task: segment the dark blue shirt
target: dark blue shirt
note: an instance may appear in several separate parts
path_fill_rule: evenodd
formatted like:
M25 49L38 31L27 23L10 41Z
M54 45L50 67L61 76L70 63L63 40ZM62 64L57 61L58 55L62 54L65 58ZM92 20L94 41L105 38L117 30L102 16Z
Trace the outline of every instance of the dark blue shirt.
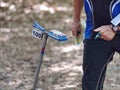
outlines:
M120 0L84 0L84 3L86 15L86 25L85 34L85 38L90 39L94 32L93 31L94 29L99 27L103 25L110 25L111 23L110 24L111 19L118 15L119 12L120 14Z

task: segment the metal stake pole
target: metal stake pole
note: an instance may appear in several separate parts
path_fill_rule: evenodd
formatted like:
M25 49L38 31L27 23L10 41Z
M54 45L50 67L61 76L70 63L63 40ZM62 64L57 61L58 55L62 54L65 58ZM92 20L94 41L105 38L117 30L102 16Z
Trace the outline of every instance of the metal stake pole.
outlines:
M46 33L45 36L43 38L42 49L41 47L40 57L38 65L36 72L35 78L34 81L33 90L37 90L36 89L38 78L40 71L41 66L44 54L47 41L48 37L48 35Z

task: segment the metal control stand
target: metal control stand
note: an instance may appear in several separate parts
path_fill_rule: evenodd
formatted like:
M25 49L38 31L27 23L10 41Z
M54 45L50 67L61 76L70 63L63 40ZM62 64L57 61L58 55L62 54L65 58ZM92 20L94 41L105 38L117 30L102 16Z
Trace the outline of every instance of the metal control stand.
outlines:
M34 81L33 90L36 90L37 82L38 82L38 78L40 71L41 65L42 63L45 50L45 49L47 42L48 37L50 37L55 40L60 41L67 41L68 39L68 37L64 34L56 30L52 30L48 32L46 32L46 30L36 22L34 22L33 27L32 36L38 39L40 39L44 42L42 42L42 47L40 53L40 57L37 68Z

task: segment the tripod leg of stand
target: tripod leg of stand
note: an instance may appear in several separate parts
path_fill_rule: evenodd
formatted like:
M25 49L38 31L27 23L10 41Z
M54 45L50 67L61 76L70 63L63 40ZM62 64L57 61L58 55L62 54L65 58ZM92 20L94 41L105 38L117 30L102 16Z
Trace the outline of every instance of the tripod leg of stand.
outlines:
M41 66L44 54L47 41L48 37L48 36L49 35L45 34L42 45L41 52L40 53L40 57L38 65L36 72L34 83L33 88L33 90L37 90L36 89L38 78L40 71Z

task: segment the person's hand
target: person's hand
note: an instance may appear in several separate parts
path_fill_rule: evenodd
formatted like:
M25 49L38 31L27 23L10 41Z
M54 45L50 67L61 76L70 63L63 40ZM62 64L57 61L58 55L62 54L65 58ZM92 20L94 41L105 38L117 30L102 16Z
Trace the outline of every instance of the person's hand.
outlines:
M79 21L76 22L74 21L71 26L71 28L70 28L73 36L76 36L77 32L81 32L81 26Z
M99 32L101 36L99 37L102 39L109 41L113 39L115 35L115 31L114 33L113 30L112 30L110 25L104 25L106 26L102 26L94 30L95 32Z

